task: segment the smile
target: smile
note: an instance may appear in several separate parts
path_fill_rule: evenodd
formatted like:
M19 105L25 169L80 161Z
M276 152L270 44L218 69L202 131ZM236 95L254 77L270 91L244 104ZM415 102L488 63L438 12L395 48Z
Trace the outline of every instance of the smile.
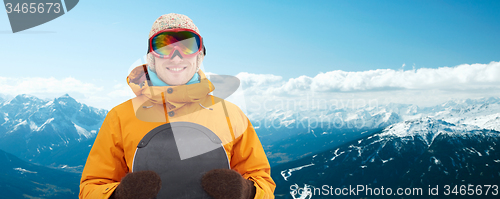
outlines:
M183 70L187 67L180 67L176 68L166 68L171 71L178 72Z

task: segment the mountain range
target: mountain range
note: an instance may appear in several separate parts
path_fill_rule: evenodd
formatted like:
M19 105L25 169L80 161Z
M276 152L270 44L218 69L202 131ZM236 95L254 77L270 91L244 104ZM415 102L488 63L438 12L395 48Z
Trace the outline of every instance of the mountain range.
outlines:
M487 98L456 100L451 100L441 104L429 107L420 107L416 105L390 103L386 105L369 106L354 108L345 107L333 108L329 110L313 110L309 111L279 110L272 109L262 113L249 113L249 117L254 125L264 147L268 154L271 165L275 165L295 160L332 148L337 147L351 141L357 140L379 131L391 125L405 121L426 117L430 117L453 123L460 123L500 131L500 98L491 97Z
M421 107L409 104L391 104L357 108L339 107L329 110L306 110L302 111L273 109L260 113L247 113L257 131L272 166L273 178L277 183L276 198L297 198L289 194L291 185L316 187L325 184L340 187L355 183L359 184L392 186L425 187L427 183L443 184L448 183L457 185L461 183L491 183L498 181L500 158L497 145L500 128L500 98L481 98L477 99L455 100L431 107ZM108 111L87 106L66 95L50 100L44 100L30 95L19 95L8 100L0 98L0 149L9 162L19 156L20 166L10 165L6 170L24 175L18 181L30 179L28 175L41 172L43 166L76 173L81 172L96 135ZM4 187L15 187L18 182L6 180L15 177L4 175L0 182ZM45 184L59 186L46 194L71 193L58 190L65 187L51 182ZM37 197L35 192L30 192L29 196ZM40 181L32 180L41 184L48 178Z
M328 110L285 110L271 109L264 112L248 113L266 151L271 165L275 165L299 159L361 138L379 131L388 126L407 120L416 119L427 116L453 123L460 122L466 124L482 126L500 131L498 121L500 114L500 98L487 98L456 100L451 100L445 103L430 107L421 107L409 104L398 104L376 105L353 108L347 107L335 107ZM106 114L106 110L94 108L78 102L66 94L53 100L44 100L28 95L19 95L10 100L0 103L0 148L21 158L28 161L54 167L62 167L81 171L91 146Z
M4 102L0 104L0 149L12 154L26 161L43 165L68 169L75 169L76 172L81 171L94 139L107 113L107 110L97 109L78 102L67 94L53 100L43 100L33 96L25 95L19 95L10 100Z
M396 198L446 198L450 196L443 195L447 184L452 192L454 187L474 185L474 186L497 185L500 180L500 139L498 109L498 101L494 101L495 104L486 103L480 104L471 103L467 106L457 106L464 103L455 104L452 108L445 108L433 116L427 116L419 118L406 120L389 126L375 133L328 150L293 161L275 166L272 176L276 183L281 185L275 191L277 198L331 198L331 195L321 194L319 190L325 185L329 187L340 188L361 185L373 188L392 188L394 194L398 188L422 188L422 195L393 195ZM334 197L347 198L383 198L388 196L376 195L369 195L364 191L359 195L339 195ZM313 190L317 188L317 192L294 194L290 193L290 186L295 187L307 187ZM429 195L429 187L441 187L440 195ZM482 193L481 198L495 198L499 195L490 189L489 195L484 195L486 187ZM451 197L461 197L471 196L458 191L455 195L451 192Z

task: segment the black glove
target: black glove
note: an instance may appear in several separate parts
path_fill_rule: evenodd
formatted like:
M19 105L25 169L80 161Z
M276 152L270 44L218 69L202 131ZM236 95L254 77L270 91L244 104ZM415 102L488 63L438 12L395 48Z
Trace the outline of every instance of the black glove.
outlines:
M156 172L152 171L138 171L136 172L128 173L121 181L120 183L114 191L110 198L111 199L154 199L157 195L160 190L161 186L161 178Z
M253 182L249 180L245 179L237 172L233 170L229 169L214 169L204 174L202 178L202 186L205 191L211 196L216 199L254 199L256 192L256 188Z

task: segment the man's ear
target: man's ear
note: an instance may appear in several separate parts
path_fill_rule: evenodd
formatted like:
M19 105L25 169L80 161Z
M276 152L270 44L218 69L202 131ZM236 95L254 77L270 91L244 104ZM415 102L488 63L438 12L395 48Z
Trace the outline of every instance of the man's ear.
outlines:
M199 53L197 56L197 72L200 68L201 66L201 62L202 63L204 59L204 55L203 53Z
M203 60L205 56L205 54L203 53L199 53L198 56L199 59L202 59L199 61L203 61Z

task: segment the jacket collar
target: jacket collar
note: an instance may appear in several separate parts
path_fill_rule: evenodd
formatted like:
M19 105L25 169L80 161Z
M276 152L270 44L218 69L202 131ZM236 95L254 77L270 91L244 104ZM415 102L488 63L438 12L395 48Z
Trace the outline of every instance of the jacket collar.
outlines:
M138 98L140 96L145 96L152 102L158 104L168 104L168 108L173 110L179 108L185 104L195 102L199 102L211 92L214 90L214 86L206 77L202 70L198 70L198 74L200 77L200 83L191 84L189 85L167 86L150 86L146 78L147 70L147 66L148 65L144 64L133 69L127 78L127 82L130 87Z

